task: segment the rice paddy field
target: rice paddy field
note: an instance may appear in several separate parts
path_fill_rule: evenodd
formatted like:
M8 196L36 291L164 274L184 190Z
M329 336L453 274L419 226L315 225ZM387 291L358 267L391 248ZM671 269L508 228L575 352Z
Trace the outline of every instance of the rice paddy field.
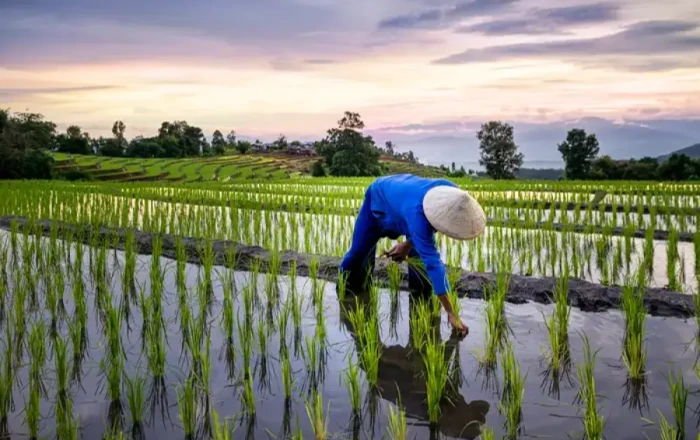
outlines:
M405 292L405 264L382 262L369 292L351 297L337 282L337 264L350 245L354 219L370 179L306 179L287 176L282 180L159 182L0 182L0 438L307 439L365 438L412 439L693 439L700 438L699 299L700 258L700 185L614 182L526 182L456 181L480 200L490 220L486 233L475 241L459 242L436 236L453 288L450 299L471 330L465 340L454 337L436 299L421 302ZM581 286L615 293L616 306L596 313L573 306L572 297ZM513 301L513 287L533 278L552 281L533 295L540 301ZM466 281L484 274L478 289L465 288ZM676 307L673 314L658 306L666 296ZM393 245L384 239L379 251Z

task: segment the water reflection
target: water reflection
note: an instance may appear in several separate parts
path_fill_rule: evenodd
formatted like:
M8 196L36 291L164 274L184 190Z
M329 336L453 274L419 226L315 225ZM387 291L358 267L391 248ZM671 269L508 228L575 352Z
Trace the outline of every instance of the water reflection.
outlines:
M414 425L429 425L428 410L426 403L426 385L423 361L418 352L413 346L413 336L409 327L409 343L405 346L400 345L382 346L382 354L379 361L378 372L377 391L371 394L396 405L401 404L405 410L407 418L415 419ZM446 389L447 396L441 407L441 415L437 425L431 427L431 437L436 437L438 433L452 438L475 439L480 435L480 426L485 422L490 406L488 402L481 400L476 400L468 403L459 391L463 378L459 358L459 337L453 334L445 343L445 359L454 358ZM340 321L353 339L359 353L360 347L349 316L355 309L370 304L370 294L361 294L354 296L350 296L339 304ZM410 296L409 314L415 313L415 303L420 300ZM440 335L440 321L437 317L433 322L432 331ZM369 410L370 417L376 411ZM368 398L369 402L375 399Z

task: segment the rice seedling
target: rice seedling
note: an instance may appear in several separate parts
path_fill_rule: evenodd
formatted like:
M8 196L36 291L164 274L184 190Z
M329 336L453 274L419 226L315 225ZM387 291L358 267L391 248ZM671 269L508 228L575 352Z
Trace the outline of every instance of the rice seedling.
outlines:
M503 385L501 401L501 411L505 414L508 438L513 439L517 438L520 431L522 416L522 402L526 378L521 376L520 366L515 357L512 344L508 343L501 355L501 362L503 373L502 381Z
M622 289L621 301L621 305L625 318L625 336L624 336L622 357L630 379L638 381L642 379L645 373L645 368L647 353L643 340L645 332L645 324L647 312L644 302L644 285L635 285L635 280L630 276ZM640 270L640 273L643 277L644 272Z
M243 378L243 389L241 395L241 400L242 406L247 416L251 418L254 418L256 414L256 404L252 381L252 377L248 376Z
M39 427L39 423L41 418L40 409L40 392L38 388L38 384L33 380L30 380L29 385L29 395L28 400L25 404L25 423L27 427L30 439L34 440L38 439Z
M684 438L680 436L676 426L668 422L668 421L661 412L659 409L659 434L661 440L678 440ZM652 421L645 418L642 419L649 423L653 425Z
M280 362L280 366L281 370L283 387L284 391L285 399L290 399L292 395L292 389L294 381L292 376L292 372L291 365L288 352L284 350L281 355Z
M252 328L243 323L239 315L237 315L237 325L239 337L239 342L241 346L241 349L243 365L244 379L249 378L251 375L250 371L252 354L252 343L253 335Z
M577 395L577 400L584 404L584 411L583 422L586 439L591 440L599 440L603 438L604 422L604 417L599 414L597 403L597 396L595 384L594 374L597 352L592 353L588 337L584 333L583 338L583 353L584 359L582 364L577 365L577 373L580 385L580 388Z
M212 432L212 436L213 440L233 440L233 436L235 432L236 428L235 424L231 424L231 420L227 419L220 423L220 416L216 410L212 410L212 423L213 427Z
M426 389L428 412L428 417L431 424L436 424L439 420L441 412L440 406L445 393L446 385L445 379L448 374L450 359L446 356L445 349L445 345L436 337L431 332L426 337L425 349L423 356L426 380Z
M684 439L686 434L685 427L685 415L687 406L687 402L689 393L689 389L686 385L682 374L679 374L677 378L673 373L669 373L669 384L671 399L675 421L677 436L678 439Z
M313 396L312 400L305 403L306 410L314 435L315 440L324 440L328 438L328 419L324 417L324 412L321 391L316 391Z
M280 355L282 355L288 351L287 342L287 331L289 319L291 312L292 306L290 298L288 295L285 301L278 316L279 344L280 351Z
M30 332L28 342L28 346L30 357L29 373L30 393L35 391L39 397L46 398L47 394L46 388L43 379L43 370L47 355L46 351L45 342L46 331L43 321L38 321L33 323Z
M65 339L59 335L55 338L53 347L54 355L56 381L56 390L57 400L59 405L70 398L69 388L70 386L70 372L68 346L66 339Z
M338 276L337 289L337 293L339 301L344 301L346 298L346 293L348 276L346 272L340 270Z
M56 430L57 438L63 440L63 439L70 440L78 440L80 424L78 417L73 415L73 403L71 399L68 399L64 401L66 402L58 403L56 407Z
M185 436L186 440L194 440L197 432L197 429L199 414L197 403L197 397L196 386L194 382L194 377L188 377L185 381L176 391L178 402L178 406L179 416Z
M389 411L387 433L390 440L406 440L408 435L406 415L399 398L398 406L389 405Z
M0 355L0 434L8 434L8 417L13 408L14 403L13 398L13 392L15 377L15 369L12 354L12 339L9 334L9 324L5 329L6 338L5 339L5 350Z
M117 308L110 305L106 315L105 327L106 339L106 348L104 357L101 363L102 371L106 374L107 382L107 394L112 402L112 406L120 408L122 378L124 366L124 353L121 338L121 317Z
M481 440L496 440L495 432L494 432L493 428L489 427L482 427L481 430L481 434L479 438Z
M146 408L146 396L145 392L146 380L144 376L137 375L132 378L125 376L124 381L125 382L126 396L129 410L131 415L132 427L132 431L136 436L136 433L142 433L144 419Z
M351 356L348 356L348 368L343 376L344 381L347 389L351 407L354 415L359 417L361 406L361 390L359 380L359 366L351 361Z

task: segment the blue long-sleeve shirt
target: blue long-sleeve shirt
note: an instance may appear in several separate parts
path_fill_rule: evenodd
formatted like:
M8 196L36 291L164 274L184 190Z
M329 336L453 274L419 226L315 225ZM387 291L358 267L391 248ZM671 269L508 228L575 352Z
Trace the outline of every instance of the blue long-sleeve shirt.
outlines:
M423 208L423 198L430 189L443 185L456 187L455 183L442 179L429 179L407 174L379 177L369 186L365 194L365 199L356 221L352 244L341 265L341 270L347 270L356 262L365 258L380 238L387 237L394 239L403 235L409 240L425 266L427 276L436 295L444 295L449 289L445 269L435 242L435 230L426 218Z

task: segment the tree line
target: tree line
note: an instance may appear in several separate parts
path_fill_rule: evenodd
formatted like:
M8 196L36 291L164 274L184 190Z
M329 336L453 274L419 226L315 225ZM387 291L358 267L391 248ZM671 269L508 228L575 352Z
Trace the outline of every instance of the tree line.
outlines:
M182 121L162 122L154 137L137 136L128 141L126 137L126 126L123 121L115 121L112 126L112 135L107 137L93 137L76 125L69 126L64 133L58 133L56 124L43 118L42 114L26 112L11 113L7 110L0 109L0 179L49 179L53 177L53 168L54 160L50 152L113 157L154 158L182 158L216 156L236 152L244 154L250 151L254 144L246 140L238 140L233 129L226 136L219 130L214 131L209 142L201 128ZM358 113L346 112L337 127L330 129L324 139L313 144L313 150L321 159L315 163L312 170L315 175L356 176L377 176L386 172L387 168L380 162L380 158L392 158L418 164L418 159L412 151L398 152L393 142L387 142L383 148L377 146L371 136L362 135L364 123ZM290 141L282 134L268 146L271 151L285 151L292 147L302 147L301 141ZM255 144L263 144L257 139Z
M568 131L565 140L556 146L565 163L564 178L571 180L656 180L671 181L700 180L700 159L694 159L684 154L673 154L668 159L661 161L657 158L647 157L641 159L615 160L607 155L599 156L600 148L596 135L587 133L584 129L575 128ZM480 165L485 167L485 174L495 179L516 179L523 164L523 154L518 152L518 148L514 140L514 131L512 125L498 121L491 121L482 125L477 137L480 142Z

